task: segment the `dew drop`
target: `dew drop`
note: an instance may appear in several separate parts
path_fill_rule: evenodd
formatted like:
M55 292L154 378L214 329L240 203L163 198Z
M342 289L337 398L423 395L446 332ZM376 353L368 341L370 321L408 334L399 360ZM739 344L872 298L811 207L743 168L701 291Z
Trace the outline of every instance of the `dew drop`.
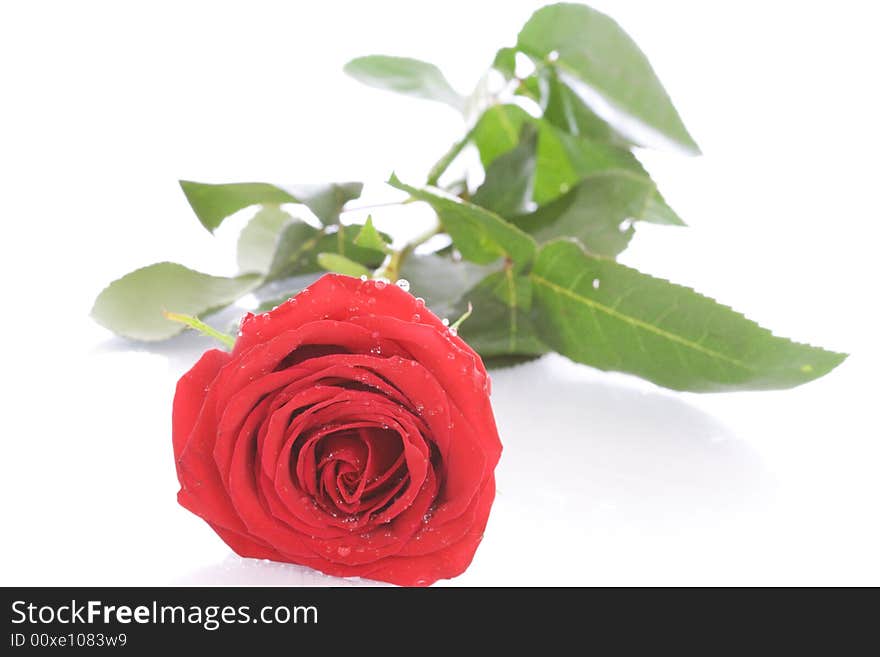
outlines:
M440 322L444 325L442 326L449 326L449 322L450 323L448 318L443 318Z
M364 274L360 276L360 280L363 282L366 282L368 279L367 275Z
M388 283L388 279L382 278L380 278L375 281L375 285L376 289L381 290L385 288Z
M414 313L411 318L413 322L419 322L421 319L421 315L417 313Z
M454 337L457 336L458 333L456 328L453 327L449 329L449 331L450 335Z
M425 305L425 302L424 298L418 297L416 297L415 300L417 306L421 307Z
M408 280L402 278L396 281L396 285L401 289L407 293L410 289L410 284Z
M592 280L592 287L595 289L599 289L600 285L600 280L597 278Z

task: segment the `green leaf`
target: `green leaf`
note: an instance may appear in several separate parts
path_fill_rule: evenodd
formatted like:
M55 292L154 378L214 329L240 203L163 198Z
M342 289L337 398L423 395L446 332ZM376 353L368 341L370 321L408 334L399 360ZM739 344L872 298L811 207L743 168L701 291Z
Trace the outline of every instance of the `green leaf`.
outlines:
M300 203L307 206L324 224L338 223L338 217L344 203L361 195L362 183L337 183L314 185L301 185L284 188L266 183L243 183L211 184L188 181L180 181L180 185L196 215L205 228L212 232L219 227L225 218L244 208L254 205L276 205L284 203Z
M354 240L354 244L361 247L374 250L380 252L386 252L388 248L388 243L385 239L374 227L371 216L368 216L366 222L361 228Z
M464 108L465 98L453 89L440 70L433 64L410 58L376 55L355 58L345 65L344 70L348 75L369 86L392 91L408 96L437 101L447 104L460 111Z
M616 262L587 254L574 242L558 241L543 246L531 274L534 296L533 319L543 341L568 358L602 369L629 372L671 389L701 392L791 388L824 375L844 360L845 355L779 338L742 315L690 289L639 272Z
M430 204L463 257L478 264L488 264L503 256L522 266L531 261L535 254L536 244L531 237L497 215L485 209L446 194L443 190L428 188L420 189L404 184L393 174L388 184L398 189L408 192L412 197Z
M295 185L287 187L296 197L300 203L308 207L317 218L325 225L339 224L339 216L345 203L361 196L363 184L359 182L338 183Z
M517 45L520 50L534 59L544 62L554 62L560 76L597 115L612 123L617 131L636 143L644 145L658 145L669 142L692 154L699 154L699 149L687 130L647 59L635 43L612 18L583 5L561 3L544 7L536 11L520 32Z
M640 205L638 215L631 218L663 224L684 225L684 223L666 203L648 174L634 155L627 150L616 146L570 135L559 130L546 122L540 122L537 152L537 162L534 189L534 200L539 204L544 204L562 195L584 178L600 173L619 173L641 181L652 190L649 198Z
M486 110L481 116L470 133L471 140L478 149L483 166L487 167L499 156L513 149L518 145L523 125L534 120L526 111L515 105L495 105Z
M529 215L513 218L514 224L534 236L539 243L545 243L563 237L576 239L593 254L614 257L625 249L634 234L633 221L639 219L654 190L653 185L648 181L619 172L609 172L588 177L566 194Z
M281 232L289 224L293 221L291 216L276 206L266 206L255 215L241 231L237 244L237 259L239 270L243 272L254 272L264 274L268 272L271 265Z
M460 334L484 359L513 355L534 356L546 353L549 349L538 339L530 314L532 299L532 286L529 278L515 274L509 267L488 276L461 298L457 311L461 312L466 309L469 302L473 307L473 314L461 327Z
M298 200L286 191L277 186L264 183L246 183L210 184L181 180L180 185L191 207L204 227L212 232L219 226L225 218L244 208L259 204L271 204L294 203Z
M454 316L457 311L457 306L464 294L472 288L483 278L493 271L493 267L474 264L466 261L454 261L449 258L433 255L411 255L404 260L399 275L410 282L411 293L424 299L428 308L441 318Z
M546 88L546 100L543 117L547 122L572 135L585 137L591 140L607 143L617 143L623 146L627 146L628 142L618 135L610 125L590 110L570 88L559 80L555 70L551 65L542 70Z
M280 235L275 253L267 275L267 280L275 280L322 269L317 262L317 254L329 250L322 248L321 242L328 237L324 232L301 222L297 222L286 226Z
M325 270L355 277L366 276L370 276L370 271L360 264L344 256L334 253L324 252L317 254L317 263Z
M356 235L355 227L345 227L340 225L335 232L331 233L316 229L306 224L297 222L287 226L280 235L277 248L266 279L270 281L301 274L322 271L323 267L319 263L317 257L319 253L337 253L370 269L378 267L384 259L384 253L358 246L353 242Z
M493 61L492 68L500 72L505 78L509 80L513 78L515 74L515 64L516 48L504 47L498 50Z
M533 182L535 177L537 132L529 125L525 125L520 142L515 148L496 158L486 169L485 180L470 199L473 203L505 217L521 214L527 211L532 195Z
M101 325L120 335L140 340L150 341L168 338L182 331L184 326L163 317L165 311L194 316L203 316L219 310L258 286L262 280L259 275L251 274L230 278L211 276L171 262L162 262L136 270L113 282L99 294L91 311L92 317Z

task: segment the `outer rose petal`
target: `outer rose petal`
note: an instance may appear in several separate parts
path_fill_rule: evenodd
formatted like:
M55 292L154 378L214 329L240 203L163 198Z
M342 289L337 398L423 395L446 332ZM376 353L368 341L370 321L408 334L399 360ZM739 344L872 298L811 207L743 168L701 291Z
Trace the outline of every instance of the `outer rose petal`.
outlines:
M173 404L172 419L172 436L175 459L179 457L201 411L208 387L216 377L219 371L231 358L229 353L216 349L211 349L203 354L199 361L185 374L181 378L177 385Z

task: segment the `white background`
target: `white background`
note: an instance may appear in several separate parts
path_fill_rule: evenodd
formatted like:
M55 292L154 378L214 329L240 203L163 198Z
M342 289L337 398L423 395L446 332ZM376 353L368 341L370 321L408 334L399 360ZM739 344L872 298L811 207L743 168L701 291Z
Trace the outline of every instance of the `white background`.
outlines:
M362 87L339 71L349 57L376 52L414 56L436 62L462 91L469 91L500 45L510 44L537 2L371 2L4 3L0 12L0 165L3 291L0 478L3 521L1 584L348 583L297 567L239 560L202 522L176 505L169 421L174 382L210 343L190 335L153 350L114 338L86 317L95 295L106 283L139 265L170 258L213 273L233 273L236 220L213 238L196 222L175 180L304 182L365 179L369 201L396 198L380 184L392 170L416 181L462 130L459 117L447 108ZM825 379L793 391L704 396L672 393L622 375L603 374L556 357L494 374L494 406L506 451L498 471L498 495L485 539L470 570L455 584L880 584L877 295L878 201L877 63L880 56L872 3L593 1L615 17L646 51L705 155L700 159L650 152L643 159L689 228L641 226L624 262L703 290L783 334L853 355ZM373 214L385 229L424 218L412 208Z

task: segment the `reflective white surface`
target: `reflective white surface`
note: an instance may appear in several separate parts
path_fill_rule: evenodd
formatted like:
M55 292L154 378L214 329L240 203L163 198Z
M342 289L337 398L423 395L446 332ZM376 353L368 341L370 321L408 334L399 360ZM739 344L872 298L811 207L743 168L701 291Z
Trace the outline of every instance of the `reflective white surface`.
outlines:
M142 15L115 3L54 3L50 11L35 4L0 8L0 56L8 63L0 78L0 178L4 181L2 277L7 310L0 332L3 367L0 478L4 517L0 584L360 584L292 566L237 559L201 520L178 507L170 441L170 404L175 381L210 343L190 334L151 349L114 338L86 317L93 297L109 280L139 265L170 258L213 273L230 273L237 218L212 238L196 223L174 180L369 181L365 202L388 200L381 182L391 170L417 181L461 130L449 109L361 88L338 71L354 55L381 51L433 60L464 90L539 2L328 3L297 11L297 3L217 4L157 7ZM724 9L706 2L593 2L614 15L645 49L706 156L694 160L649 152L643 159L689 229L641 226L624 261L720 298L782 334L853 354L848 361L824 379L793 391L702 396L672 393L623 375L601 373L554 356L493 374L493 403L505 449L498 473L498 494L485 539L470 570L451 584L880 584L880 434L877 417L877 250L880 220L876 199L878 136L873 64L880 56L866 2L799 8L796 21L782 3L741 3ZM373 213L378 226L418 228L425 210L412 206ZM475 26L460 24L464 12L473 12Z

